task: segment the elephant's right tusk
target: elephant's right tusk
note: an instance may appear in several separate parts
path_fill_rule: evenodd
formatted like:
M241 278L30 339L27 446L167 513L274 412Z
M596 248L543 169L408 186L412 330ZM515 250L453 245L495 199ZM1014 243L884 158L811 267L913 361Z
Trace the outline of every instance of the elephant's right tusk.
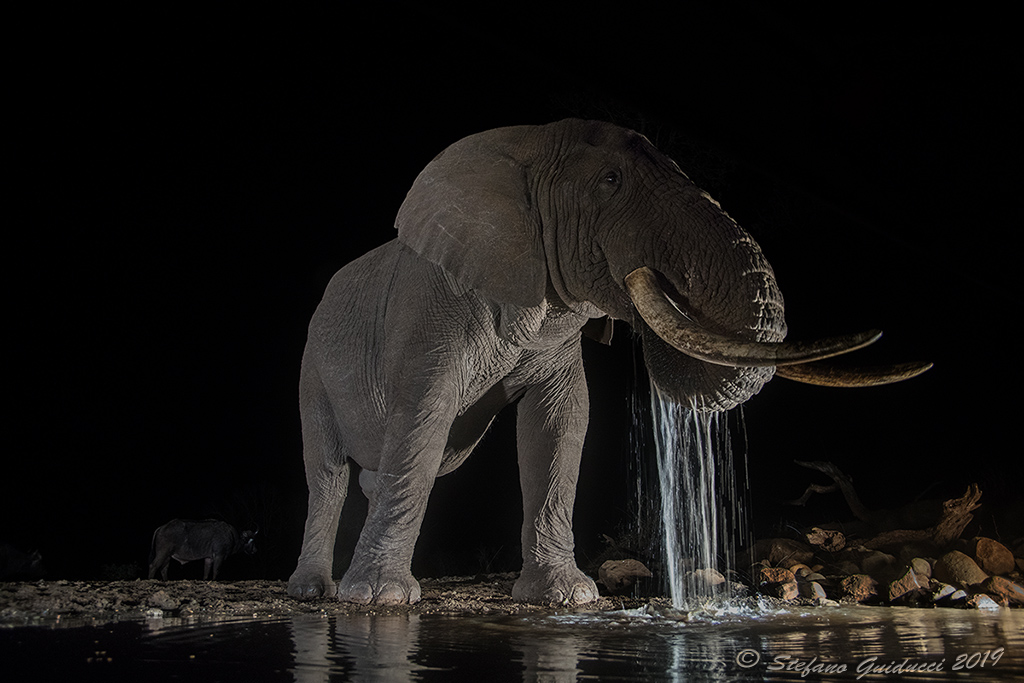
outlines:
M791 380L820 386L837 387L862 387L883 385L902 381L919 375L931 368L933 364L929 362L915 362L882 367L843 368L823 363L811 363L778 367L775 375Z
M712 364L735 367L761 367L799 364L820 360L855 350L871 344L881 336L881 332L877 330L807 342L761 342L732 338L709 331L686 317L668 297L658 283L657 273L649 268L642 267L625 276L625 285L630 297L643 319L660 338L684 354Z

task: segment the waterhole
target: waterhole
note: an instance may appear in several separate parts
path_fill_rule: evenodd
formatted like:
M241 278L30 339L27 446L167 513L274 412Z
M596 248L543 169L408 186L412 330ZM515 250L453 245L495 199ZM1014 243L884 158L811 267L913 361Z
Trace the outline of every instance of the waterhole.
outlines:
M280 618L195 622L166 618L93 627L0 629L3 680L20 681L380 681L566 681L873 680L894 679L947 681L958 676L978 680L1020 680L1024 673L1024 612L1004 609L994 612L935 609L848 607L771 610L750 602L727 608L657 613L649 609L595 613L570 612L523 616L450 616L409 614L301 615Z

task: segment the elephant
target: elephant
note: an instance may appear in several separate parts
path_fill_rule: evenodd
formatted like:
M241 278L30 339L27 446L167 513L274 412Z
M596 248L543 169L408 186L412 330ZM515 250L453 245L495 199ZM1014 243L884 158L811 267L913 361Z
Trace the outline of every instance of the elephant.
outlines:
M344 601L368 604L414 603L422 596L411 569L413 551L434 479L454 471L470 455L499 411L516 403L519 476L523 500L522 569L511 594L515 600L545 604L582 604L598 598L595 582L575 565L572 512L590 404L580 348L583 335L610 343L612 320L624 320L640 333L647 371L662 393L703 410L727 410L751 398L776 372L803 381L842 385L877 384L910 377L926 368L912 364L859 375L824 366L822 359L869 344L881 334L875 331L802 343L787 342L782 295L760 247L726 212L641 134L606 122L569 119L543 125L510 126L473 134L447 147L420 172L396 215L397 237L346 265L332 277L310 323L300 371L300 411L308 506L301 552L288 584L289 595L304 598L335 594ZM370 504L351 564L337 585L332 577L333 546L349 480L349 460L361 467L358 481Z

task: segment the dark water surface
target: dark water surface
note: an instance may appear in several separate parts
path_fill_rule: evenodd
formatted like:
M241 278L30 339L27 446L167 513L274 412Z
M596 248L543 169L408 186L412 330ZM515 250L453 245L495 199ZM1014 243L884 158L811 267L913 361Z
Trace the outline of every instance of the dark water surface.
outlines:
M189 622L172 618L68 628L0 628L0 681L404 681L767 680L1024 680L1024 611L1004 609L992 612L945 609L822 607L808 609L707 611L686 615L660 615L639 611L575 614L484 617L413 615L302 616L261 619Z

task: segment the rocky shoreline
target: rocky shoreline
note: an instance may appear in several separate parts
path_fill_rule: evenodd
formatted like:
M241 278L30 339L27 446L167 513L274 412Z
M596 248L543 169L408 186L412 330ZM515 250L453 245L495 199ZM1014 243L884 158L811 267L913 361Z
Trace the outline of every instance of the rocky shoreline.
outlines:
M756 589L760 592L784 601L805 598L877 605L942 606L984 608L1017 607L1024 605L1024 548L1018 543L1014 552L997 541L983 537L958 542L955 548L933 558L917 555L911 545L892 552L859 544L847 547L841 533L814 528L807 534L808 542L782 538L768 539L757 542L746 555Z
M338 615L376 613L400 613L457 615L495 615L551 612L551 607L516 602L510 596L517 572L469 577L426 578L421 580L422 599L414 605L378 606L357 605L328 598L301 601L287 595L285 581L215 581L183 580L165 581L141 579L121 581L37 581L0 583L0 627L97 625L117 621L158 618L203 619L262 618L300 614ZM652 602L647 598L603 597L581 608L582 612L637 608Z
M123 620L163 618L198 619L264 618L300 614L337 615L375 613L445 614L454 616L544 613L553 609L589 612L640 608L646 605L669 608L667 598L637 597L630 580L615 580L606 564L599 583L633 595L609 595L587 605L576 607L530 605L514 601L510 595L517 573L421 579L423 598L414 605L378 606L355 605L328 598L300 601L287 595L285 581L238 581L158 580L90 581L46 580L0 583L0 627L96 625ZM743 558L752 569L745 582L708 569L696 572L713 592L748 596L755 593L781 605L825 605L846 604L954 607L984 609L1020 608L1024 603L1024 564L1019 543L1013 552L997 541L983 537L959 542L958 547L935 558L905 557L860 545L847 547L840 533L814 528L805 542L780 537L758 541ZM618 565L635 572L639 563L628 561Z

